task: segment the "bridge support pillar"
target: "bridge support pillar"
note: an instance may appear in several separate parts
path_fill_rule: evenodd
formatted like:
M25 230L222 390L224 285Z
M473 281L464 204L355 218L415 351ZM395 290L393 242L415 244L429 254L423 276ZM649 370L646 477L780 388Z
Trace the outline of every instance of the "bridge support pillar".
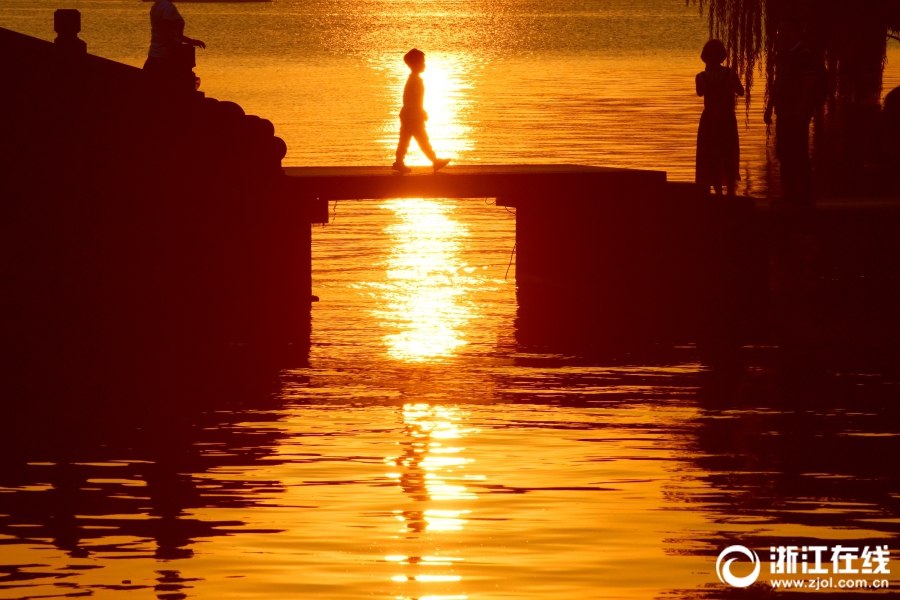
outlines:
M541 344L549 340L579 340L622 348L641 342L701 342L713 331L735 339L736 316L760 286L759 265L754 265L748 249L760 246L747 240L752 228L752 207L736 203L726 206L721 200L702 195L692 186L664 185L655 190L625 190L617 195L599 191L592 196L498 198L497 204L516 208L516 278L519 310L517 333L520 343Z

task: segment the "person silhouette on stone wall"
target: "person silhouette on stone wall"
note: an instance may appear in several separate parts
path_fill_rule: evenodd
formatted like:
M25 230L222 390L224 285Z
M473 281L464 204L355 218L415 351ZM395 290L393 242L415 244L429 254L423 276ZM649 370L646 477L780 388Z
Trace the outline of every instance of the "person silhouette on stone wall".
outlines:
M150 11L151 31L151 41L147 59L143 67L146 72L154 77L162 84L178 86L181 79L185 79L185 86L193 85L193 79L184 49L189 46L207 48L203 41L184 36L185 22L175 6L170 0L154 0Z
M425 126L428 117L424 107L424 98L425 90L421 75L425 68L425 54L421 51L414 48L404 56L404 61L411 71L404 89L403 98L403 106L400 112L400 135L396 155L396 160L392 167L394 171L401 173L408 173L412 170L405 164L405 159L411 139L415 138L421 150L432 163L435 172L449 164L450 159L438 158L432 148Z
M696 76L696 89L698 96L704 97L704 109L700 121L697 142L696 169L696 182L704 186L707 194L711 184L717 195L721 195L724 184L730 197L735 195L735 183L740 179L739 172L740 151L738 130L735 109L736 96L743 96L745 92L739 77L733 69L722 64L728 55L721 41L714 39L706 43L700 56L707 68Z
M792 205L810 205L814 203L812 171L809 153L809 129L815 108L816 63L810 50L802 43L800 28L795 22L783 21L779 24L775 48L776 55L774 80L769 91L769 101L765 110L764 121L771 125L773 112L775 116L776 154L779 161L785 203Z

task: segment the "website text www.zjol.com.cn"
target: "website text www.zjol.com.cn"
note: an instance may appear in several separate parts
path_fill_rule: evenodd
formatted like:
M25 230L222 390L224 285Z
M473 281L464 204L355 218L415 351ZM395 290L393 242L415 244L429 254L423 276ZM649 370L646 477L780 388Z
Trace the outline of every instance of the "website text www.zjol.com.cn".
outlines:
M882 590L890 588L889 574L890 551L887 545L857 547L838 545L832 546L786 546L770 547L769 579L768 583L772 588L814 590ZM732 545L720 552L716 565L716 572L721 582L732 587L741 588L748 587L759 580L762 570L762 564L757 553L744 546ZM752 570L748 575L738 576L732 573L732 563L743 558L749 559Z

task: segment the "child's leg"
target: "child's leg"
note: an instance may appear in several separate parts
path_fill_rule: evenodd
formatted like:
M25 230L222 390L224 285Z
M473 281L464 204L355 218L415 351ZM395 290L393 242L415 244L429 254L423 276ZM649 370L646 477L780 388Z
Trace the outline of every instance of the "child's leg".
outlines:
M409 127L401 122L400 135L396 152L396 160L398 164L403 164L408 151L409 145L412 138L412 134Z
M412 131L412 135L416 140L421 150L433 164L437 159L436 155L431 145L424 123L415 127Z

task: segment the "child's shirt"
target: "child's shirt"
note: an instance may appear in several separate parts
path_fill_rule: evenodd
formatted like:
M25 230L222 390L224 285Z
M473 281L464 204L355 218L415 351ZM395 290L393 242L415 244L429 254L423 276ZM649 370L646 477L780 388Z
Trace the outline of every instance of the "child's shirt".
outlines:
M402 122L415 123L424 123L428 118L426 111L424 109L424 98L425 90L424 83L421 77L418 73L411 73L404 88L403 101L403 106L400 113L400 118Z

